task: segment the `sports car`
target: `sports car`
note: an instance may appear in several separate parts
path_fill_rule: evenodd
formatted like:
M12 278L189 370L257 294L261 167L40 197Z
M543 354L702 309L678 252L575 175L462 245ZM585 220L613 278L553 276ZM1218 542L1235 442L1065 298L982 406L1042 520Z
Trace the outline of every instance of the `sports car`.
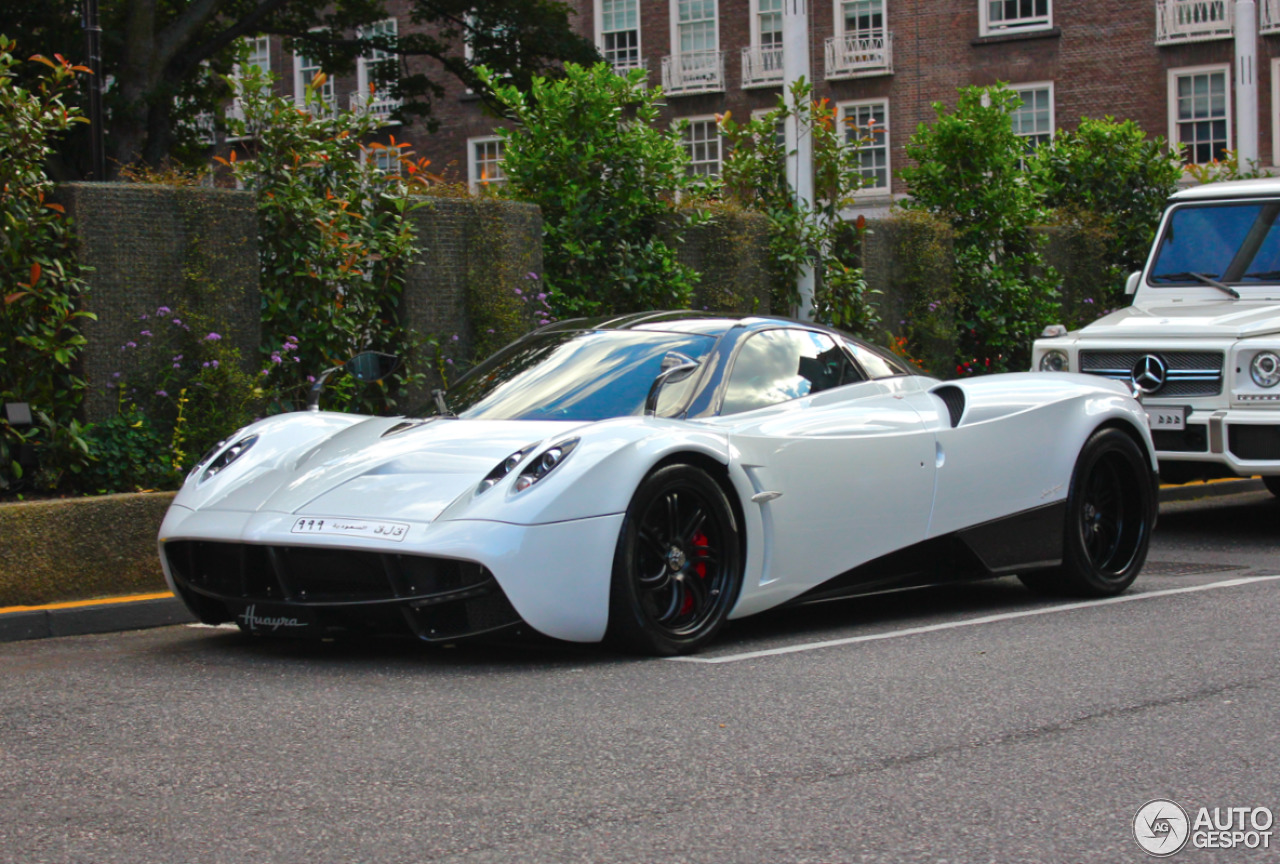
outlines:
M518 628L573 642L607 641L626 649L665 656L698 650L732 620L786 604L901 587L1014 574L1035 591L1092 596L1116 595L1132 584L1145 559L1156 512L1155 464L1145 411L1122 384L1085 375L1017 373L945 382L915 373L893 355L830 328L779 318L669 312L554 323L533 332L481 363L414 416L380 417L309 410L270 417L236 432L193 468L163 522L158 547L170 587L204 623L234 622L250 633L327 637L360 632L403 633L436 643Z

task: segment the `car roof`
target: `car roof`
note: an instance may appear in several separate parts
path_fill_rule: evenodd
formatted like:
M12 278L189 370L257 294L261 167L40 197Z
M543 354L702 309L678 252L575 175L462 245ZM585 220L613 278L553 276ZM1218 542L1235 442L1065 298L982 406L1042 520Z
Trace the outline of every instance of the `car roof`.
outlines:
M1239 198L1280 196L1280 178L1268 177L1256 179L1208 183L1182 190L1172 195L1169 201L1179 203L1185 202Z

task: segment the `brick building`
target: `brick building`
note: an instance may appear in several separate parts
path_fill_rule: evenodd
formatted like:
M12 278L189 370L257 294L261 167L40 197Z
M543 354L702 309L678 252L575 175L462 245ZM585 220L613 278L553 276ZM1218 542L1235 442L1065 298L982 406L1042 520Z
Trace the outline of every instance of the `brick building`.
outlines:
M1205 162L1238 145L1235 127L1234 0L809 0L810 73L817 97L831 99L842 115L875 133L863 161L872 185L859 196L871 208L905 192L894 172L906 161L904 146L919 124L934 120L933 102L954 107L956 87L1007 82L1025 101L1013 120L1018 133L1042 141L1059 128L1072 128L1081 116L1133 119L1147 131L1185 144L1188 161ZM650 85L663 85L670 118L690 121L684 134L697 172L717 173L722 153L713 118L728 109L740 118L775 106L782 92L782 0L572 0L576 25L617 69L646 68ZM460 82L429 69L447 88L435 102L436 134L412 127L393 130L451 178L477 184L502 181L495 119ZM1280 0L1257 0L1258 151L1263 165L1280 164ZM395 104L367 94L368 64L396 60L371 56L350 76L339 76L328 85L339 104L361 104L384 114ZM316 69L303 57L263 56L284 83L296 87ZM392 33L414 27L403 14L378 26ZM260 41L265 55L280 47Z

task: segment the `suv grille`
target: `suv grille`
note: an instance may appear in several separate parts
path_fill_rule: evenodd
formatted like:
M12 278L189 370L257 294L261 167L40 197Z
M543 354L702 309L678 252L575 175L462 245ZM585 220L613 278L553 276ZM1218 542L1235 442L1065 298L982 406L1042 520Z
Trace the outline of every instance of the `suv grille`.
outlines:
M1132 381L1135 368L1148 356L1157 358L1166 370L1165 378L1161 386L1147 392L1151 396L1161 398L1181 398L1215 396L1222 392L1223 376L1222 370L1223 356L1221 352L1205 351L1108 351L1086 350L1080 352L1081 372L1126 382Z

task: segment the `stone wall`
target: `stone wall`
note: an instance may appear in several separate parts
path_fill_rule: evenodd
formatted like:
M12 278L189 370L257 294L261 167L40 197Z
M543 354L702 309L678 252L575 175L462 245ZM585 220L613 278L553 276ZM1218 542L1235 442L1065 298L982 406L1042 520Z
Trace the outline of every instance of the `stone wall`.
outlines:
M260 302L258 275L257 224L252 198L248 193L211 189L135 184L68 184L58 187L58 196L74 220L81 263L89 269L85 277L91 288L86 308L98 317L81 325L88 343L82 355L83 372L89 386L84 405L86 420L99 420L116 412L116 398L110 387L112 376L128 363L128 352L121 349L148 327L140 316L153 316L158 307L198 309L206 321L217 322L249 367L257 363L260 337Z

